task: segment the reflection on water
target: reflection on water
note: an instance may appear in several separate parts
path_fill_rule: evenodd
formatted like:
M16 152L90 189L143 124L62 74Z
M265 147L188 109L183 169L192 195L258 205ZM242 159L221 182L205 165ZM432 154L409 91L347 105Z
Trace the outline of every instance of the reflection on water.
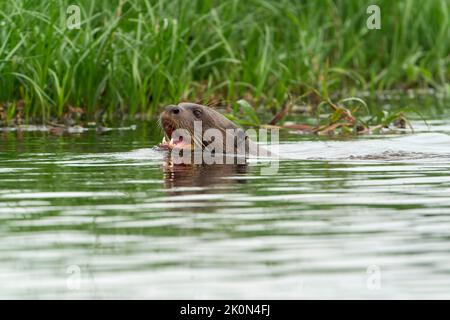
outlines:
M160 137L140 126L137 131L89 132L77 135L49 136L44 133L24 132L19 139L14 131L0 135L0 298L317 298L450 298L450 251L450 126L448 121L431 122L431 129L416 124L416 134L381 137L377 136L341 141L293 135L279 147L283 157L276 175L261 174L261 164L197 166L172 165L165 154L152 149Z
M200 192L204 193L203 188L216 185L224 185L238 183L245 183L245 180L237 178L238 179L233 179L234 176L240 176L244 175L248 172L248 168L247 164L214 164L210 165L204 164L174 164L167 153L163 161L164 183L165 187L170 190L174 190L175 194L183 187L189 188L191 190L203 190Z

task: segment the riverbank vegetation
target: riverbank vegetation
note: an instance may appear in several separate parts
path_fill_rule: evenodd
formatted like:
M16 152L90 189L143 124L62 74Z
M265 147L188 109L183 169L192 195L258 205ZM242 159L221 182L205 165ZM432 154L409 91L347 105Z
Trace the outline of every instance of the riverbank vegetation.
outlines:
M331 1L253 0L245 1L231 0L111 1L107 0L53 1L8 0L0 2L0 125L15 125L19 123L56 122L72 124L78 121L105 121L115 118L153 118L163 105L180 101L192 101L212 105L236 106L238 100L245 100L249 112L270 119L298 105L309 107L313 118L325 108L336 121L327 123L345 122L363 132L369 127L350 117L347 112L362 108L379 125L394 113L380 117L384 110L378 104L366 104L360 92L372 94L388 89L405 90L430 88L446 94L450 91L450 2L445 0L384 0L368 2L361 0ZM370 30L366 24L368 18L367 7L376 3L381 9L381 29ZM66 10L72 3L80 7L80 28L69 29L67 23L70 14ZM391 120L399 120L404 116L401 112Z

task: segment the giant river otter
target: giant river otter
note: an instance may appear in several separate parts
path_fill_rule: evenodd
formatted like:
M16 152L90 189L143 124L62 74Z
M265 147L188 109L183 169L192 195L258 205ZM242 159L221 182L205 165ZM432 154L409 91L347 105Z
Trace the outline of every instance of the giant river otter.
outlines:
M194 150L209 151L217 153L240 155L268 155L268 151L260 147L255 143L250 140L244 130L218 112L208 107L202 105L191 103L180 103L180 104L167 106L160 116L159 122L164 131L165 136L160 146L165 148L172 149Z

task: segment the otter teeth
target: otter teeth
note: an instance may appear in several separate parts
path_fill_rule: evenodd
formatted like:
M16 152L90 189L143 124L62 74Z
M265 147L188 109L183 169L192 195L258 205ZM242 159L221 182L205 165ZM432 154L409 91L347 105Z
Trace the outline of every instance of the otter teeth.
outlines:
M182 139L179 139L175 141L172 137L169 142L169 146L175 146L182 143Z

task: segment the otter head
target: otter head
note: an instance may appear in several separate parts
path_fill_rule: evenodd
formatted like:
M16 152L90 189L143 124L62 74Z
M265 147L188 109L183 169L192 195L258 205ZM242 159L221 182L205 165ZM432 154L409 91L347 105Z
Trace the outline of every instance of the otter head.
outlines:
M186 148L191 147L195 144L204 148L216 139L220 139L221 143L225 143L226 139L227 129L238 129L240 135L246 134L238 126L218 112L208 107L202 105L191 103L180 103L180 104L167 106L160 116L160 124L164 131L166 141L161 145L171 148ZM214 138L211 138L211 133L216 133ZM185 135L189 135L190 139L186 139ZM216 129L214 131L208 129ZM218 135L219 131L222 134Z

